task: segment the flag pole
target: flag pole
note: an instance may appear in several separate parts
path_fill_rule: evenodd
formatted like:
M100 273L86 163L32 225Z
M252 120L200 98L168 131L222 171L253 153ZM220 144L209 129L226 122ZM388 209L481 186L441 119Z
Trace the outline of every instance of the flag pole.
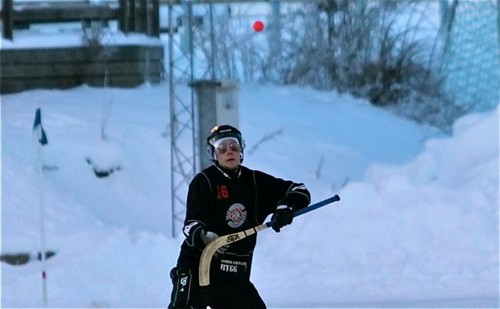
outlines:
M44 197L44 192L43 171L42 148L41 144L39 142L37 146L38 160L38 169L39 191L39 198L40 220L40 237L41 253L40 253L42 269L42 299L44 307L47 308L47 297L46 274L46 265L45 261L46 257L45 239L45 220Z
M33 127L33 132L36 138L37 152L38 187L40 218L40 251L41 249L40 256L42 271L41 270L42 280L42 299L43 305L46 309L48 304L47 298L46 265L45 230L45 220L44 197L43 165L42 146L48 143L45 133L42 126L41 117L41 111L39 107L36 111Z

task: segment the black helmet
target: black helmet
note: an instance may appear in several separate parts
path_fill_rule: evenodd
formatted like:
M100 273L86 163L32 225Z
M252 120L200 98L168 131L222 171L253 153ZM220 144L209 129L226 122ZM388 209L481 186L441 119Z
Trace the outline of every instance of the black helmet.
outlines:
M207 150L211 156L212 160L215 161L215 148L214 143L219 140L225 138L231 137L236 139L239 144L241 149L240 158L240 163L243 162L243 151L245 147L245 143L243 139L240 131L234 127L230 125L218 125L213 127L207 139Z

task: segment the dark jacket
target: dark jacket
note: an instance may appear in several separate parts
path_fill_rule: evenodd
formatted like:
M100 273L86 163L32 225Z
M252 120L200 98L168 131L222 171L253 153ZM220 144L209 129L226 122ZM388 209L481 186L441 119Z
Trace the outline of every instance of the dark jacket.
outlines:
M199 234L194 233L194 229L201 228L215 233L220 236L244 230L262 224L270 214L274 213L278 204L284 203L292 207L294 211L306 207L310 202L310 194L303 184L277 178L262 172L243 167L236 173L225 172L215 164L196 174L189 187L184 232L186 239L183 243L177 265L191 268L195 274L198 270L199 261L204 245L199 239ZM225 254L219 255L212 260L211 273L211 281L215 283L219 281L229 282L242 280L249 281L253 252L256 242L256 234L230 245ZM190 238L195 234L197 238Z

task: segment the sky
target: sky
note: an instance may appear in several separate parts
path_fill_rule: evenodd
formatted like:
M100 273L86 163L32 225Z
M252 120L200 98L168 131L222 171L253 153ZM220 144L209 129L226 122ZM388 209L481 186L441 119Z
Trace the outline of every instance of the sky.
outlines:
M436 130L401 118L348 95L302 88L241 84L239 91L239 125L247 144L244 165L287 179L304 182L311 192L313 203L338 193L342 200L297 218L278 234L269 229L259 233L251 279L270 308L398 307L499 307L498 219L499 187L498 110L465 116L454 124L452 135L445 135ZM168 83L127 89L79 87L67 90L35 90L1 96L1 160L1 254L30 253L33 257L27 264L16 266L1 263L1 307L42 307L42 265L34 257L40 249L40 204L44 205L46 249L57 253L46 261L47 305L60 308L159 308L167 306L171 289L169 271L175 264L183 236L171 237L170 198L170 140L165 131L169 124ZM43 168L42 179L37 174L38 158L32 132L36 108L41 108L43 126L49 142L41 150ZM116 169L109 177L97 178L93 166ZM189 89L181 86L179 95L188 99Z

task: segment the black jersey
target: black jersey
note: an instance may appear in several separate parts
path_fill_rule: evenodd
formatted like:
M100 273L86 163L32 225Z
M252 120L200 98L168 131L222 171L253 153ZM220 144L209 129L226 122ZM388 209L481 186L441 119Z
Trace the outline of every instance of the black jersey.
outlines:
M310 201L310 194L303 184L281 179L262 172L241 166L237 173L232 173L224 171L218 166L214 164L197 174L189 185L184 233L187 238L182 244L178 264L185 266L197 271L201 254L204 246L189 239L191 228L202 227L207 231L214 232L220 236L241 231L263 223L270 214L274 213L278 202L284 202L288 205L292 206L294 211L306 207ZM211 275L216 281L249 280L251 264L257 235L255 234L230 245L225 253L217 256L212 260Z

